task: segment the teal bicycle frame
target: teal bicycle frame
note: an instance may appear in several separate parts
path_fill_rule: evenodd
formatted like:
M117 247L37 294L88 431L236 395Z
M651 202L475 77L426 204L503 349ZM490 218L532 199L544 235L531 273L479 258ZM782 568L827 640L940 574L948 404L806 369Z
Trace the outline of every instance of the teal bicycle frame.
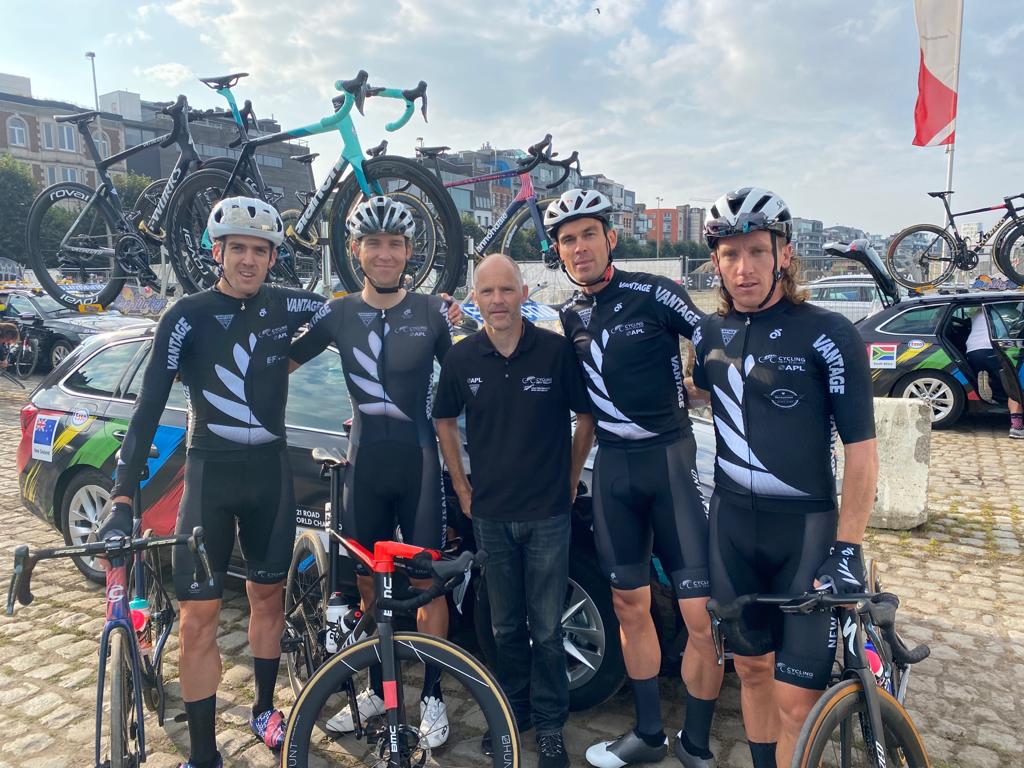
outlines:
M325 207L331 192L341 180L350 166L364 195L383 194L380 183L369 184L364 169L363 151L350 113L356 102L356 95L344 89L345 83L340 80L335 83L335 88L344 93L342 104L335 113L309 125L260 137L256 139L243 141L238 159L228 181L227 190L245 171L246 167L256 168L252 159L258 147L292 139L304 138L336 130L340 133L344 144L341 155L323 183L309 199L295 224L288 227L286 236L311 249L318 245L317 238L309 236L308 232ZM388 132L398 131L410 120L416 104L406 97L400 89L373 89L367 94L405 101L405 110L402 116L384 126ZM243 123L230 87L217 90L228 102L237 122ZM251 176L257 183L261 197L266 197L266 188L258 171ZM207 248L212 247L208 234L204 232L203 243Z

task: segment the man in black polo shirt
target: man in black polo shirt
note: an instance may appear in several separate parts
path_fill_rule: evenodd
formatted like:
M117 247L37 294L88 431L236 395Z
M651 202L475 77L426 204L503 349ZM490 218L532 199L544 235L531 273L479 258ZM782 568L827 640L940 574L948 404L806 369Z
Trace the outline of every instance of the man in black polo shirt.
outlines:
M497 675L515 713L521 731L536 725L540 768L562 768L569 765L562 737L569 701L565 654L561 636L561 614L567 586L571 506L583 463L593 443L594 426L576 355L566 339L523 320L519 310L528 292L517 264L505 255L488 256L476 270L475 297L484 320L483 329L455 346L444 360L433 412L442 452L463 511L472 518L477 545L488 553L486 574L497 652ZM472 486L462 465L457 417L466 409L468 450L472 466ZM577 412L577 430L572 437L569 411ZM485 734L483 749L489 751L489 736Z

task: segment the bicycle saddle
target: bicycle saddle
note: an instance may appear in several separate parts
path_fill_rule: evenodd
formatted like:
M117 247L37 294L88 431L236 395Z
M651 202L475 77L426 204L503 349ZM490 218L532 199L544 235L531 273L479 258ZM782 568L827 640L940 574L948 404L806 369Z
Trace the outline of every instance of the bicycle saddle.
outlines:
M346 459L336 447L316 447L312 449L312 458L316 463L330 466L343 465L347 463Z
M293 156L289 158L292 160L300 163L307 164L311 164L315 158L319 157L319 153L308 153L308 154Z
M232 87L242 78L248 76L248 73L242 72L220 76L199 78L200 81L213 89Z
M422 157L431 158L435 158L451 148L447 146L434 146L432 147L420 147L416 148L416 153Z
M94 118L100 114L98 111L90 111L69 115L55 115L54 118L57 123L69 123L84 124L92 121Z
M928 192L927 194L929 197L938 198L948 197L949 195L953 194L953 191L940 191L938 192Z

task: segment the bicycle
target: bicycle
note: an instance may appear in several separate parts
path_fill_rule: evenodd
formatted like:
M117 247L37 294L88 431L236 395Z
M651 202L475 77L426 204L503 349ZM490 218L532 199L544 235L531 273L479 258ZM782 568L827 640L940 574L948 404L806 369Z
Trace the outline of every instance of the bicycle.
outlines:
M551 134L547 134L543 139L527 149L527 156L517 160L515 169L442 183L446 189L517 177L520 185L519 192L478 243L474 244L475 259L479 262L504 229L500 252L512 255L515 246L526 251L525 261L543 261L547 267L557 267L558 261L543 225L543 212L554 198L546 198L538 200L530 172L542 163L563 169L562 176L552 183L544 185L547 190L557 188L568 178L574 167L578 175L581 171L577 150L563 160L554 160L558 153L551 153ZM436 177L442 179L438 156L451 147L418 147L416 151L421 160L432 160ZM529 233L531 225L534 231Z
M926 768L929 764L923 741L903 705L910 666L926 659L930 652L926 644L908 649L895 629L895 614L900 601L896 595L886 592L839 595L817 591L794 595L745 595L724 606L712 598L706 606L712 620L712 633L720 665L723 661L723 627L733 626L748 605L772 605L789 614L805 614L836 609L838 624L837 638L842 642L842 660L832 674L829 686L809 714L803 726L794 751L792 766L798 768L866 765L881 768L891 765ZM755 652L744 641L741 632L725 630L724 634L734 650ZM867 637L882 666L877 672L873 670L865 644Z
M114 536L98 542L31 552L26 544L15 549L14 569L8 592L6 615L13 615L15 601L26 607L32 603L31 580L35 566L42 560L76 556L106 557L110 564L106 574L106 621L100 636L96 705L94 760L96 768L134 768L147 759L143 706L157 714L158 725L163 725L165 703L162 673L162 656L175 619L175 612L162 582L162 569L157 552L165 546L186 545L197 555L197 568L204 571L204 579L212 579L201 526L190 533L151 538L149 531L138 537L140 522L137 491L132 536ZM107 679L107 658L109 662L109 725L104 743L104 695ZM203 580L197 572L196 581Z
M211 241L206 232L206 221L214 203L225 196L249 194L240 177L255 166L251 160L257 148L268 144L338 130L344 143L341 156L319 188L299 197L304 209L287 217L285 247L295 253L319 259L322 247L329 244L333 264L347 290L361 290L362 282L346 255L348 243L345 222L352 209L368 195L393 194L411 207L418 225L410 263L418 266L414 283L436 292L451 292L454 288L448 264L456 264L461 254L461 225L453 202L434 178L413 161L401 157L377 156L366 161L350 114L354 105L362 115L366 98L378 96L404 101L405 113L385 127L388 131L397 131L411 119L416 100L422 100L422 112L426 118L426 82L408 90L370 87L367 72L361 70L353 80L336 81L335 88L343 93L332 100L335 112L313 124L240 142L240 155L231 172L206 168L187 178L173 199L174 221L171 233L171 255L200 288L209 286L216 280ZM267 191L257 170L251 174L257 185L256 195L266 200ZM329 203L332 207L326 216L329 235L324 238L320 221Z
M917 224L904 229L895 236L886 253L886 268L895 281L910 289L925 289L934 287L948 280L955 270L969 271L978 266L978 252L990 245L993 261L1003 274L1019 286L1024 285L1024 217L1013 201L1024 198L1024 193L1004 198L1001 204L955 213L951 210L949 200L952 191L927 193L931 197L941 199L947 216L947 223L945 227L928 224ZM1005 209L1005 215L986 233L980 235L977 243L972 243L961 235L956 225L956 219L968 215ZM938 275L930 274L937 269Z
M6 352L7 365L5 371L9 372L13 370L15 376L21 379L26 379L33 374L38 364L39 354L39 343L36 337L23 327L18 341L8 346Z

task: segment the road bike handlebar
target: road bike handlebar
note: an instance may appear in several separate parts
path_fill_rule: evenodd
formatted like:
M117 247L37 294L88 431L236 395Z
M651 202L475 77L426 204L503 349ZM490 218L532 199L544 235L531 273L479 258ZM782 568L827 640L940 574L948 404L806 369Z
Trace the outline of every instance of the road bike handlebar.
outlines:
M343 113L345 117L351 109L352 104L354 103L360 114L364 114L363 107L367 93L367 87L368 73L364 70L360 70L354 79L348 80L339 80L335 82L335 86L336 90L344 92L346 98L342 110L346 102L348 105L348 110Z
M405 571L413 578L433 577L434 584L426 590L409 589L413 596L404 599L388 598L377 596L376 603L378 609L391 611L397 613L410 613L453 590L461 583L466 571L477 565L482 565L488 557L483 550L474 553L466 551L453 560L442 560L432 561L430 551L424 551L405 562Z
M578 151L574 151L567 159L557 161L549 158L545 162L549 165L563 168L563 175L556 181L546 186L547 189L552 189L560 186L569 176L575 163L577 173L581 173L578 155Z
M80 545L48 549L31 552L28 545L20 545L15 549L13 574L10 583L6 607L6 615L13 615L15 600L23 606L30 605L34 599L31 589L31 579L36 564L42 560L79 555L90 556L101 556L110 559L125 557L133 552L173 545L187 545L197 559L196 581L207 580L211 587L214 582L206 549L203 528L197 525L190 534L181 534L158 537L146 536L134 539L127 536L112 536L102 541ZM204 572L201 579L198 573L200 569Z
M425 122L427 122L427 98L426 93L427 83L421 80L414 89L403 89L367 86L366 91L366 97L374 97L378 96L403 101L405 105L405 109L402 115L396 120L385 125L385 129L390 132L394 132L406 125L415 110L415 100L422 99L421 111Z
M543 162L552 162L551 146L552 140L551 134L546 134L543 139L527 148L527 156L517 161L520 173L527 173L531 171Z
M707 610L711 616L715 633L721 633L719 628L722 623L733 623L739 620L745 608L752 605L774 605L784 613L805 615L838 607L852 608L861 617L867 616L880 631L892 650L893 660L899 664L916 664L929 656L931 650L924 643L911 649L906 646L895 630L895 616L899 603L899 597L891 593L854 593L843 595L835 595L830 592L811 591L801 594L777 595L750 594L743 595L731 602L723 604L712 598L707 602ZM741 632L734 632L729 642L738 648L746 645Z
M172 130L160 144L160 148L166 148L177 142L189 119L189 112L187 98L184 94L180 94L174 104L166 106L159 112L172 118L173 122L173 126ZM186 116L184 120L181 119L182 115Z

